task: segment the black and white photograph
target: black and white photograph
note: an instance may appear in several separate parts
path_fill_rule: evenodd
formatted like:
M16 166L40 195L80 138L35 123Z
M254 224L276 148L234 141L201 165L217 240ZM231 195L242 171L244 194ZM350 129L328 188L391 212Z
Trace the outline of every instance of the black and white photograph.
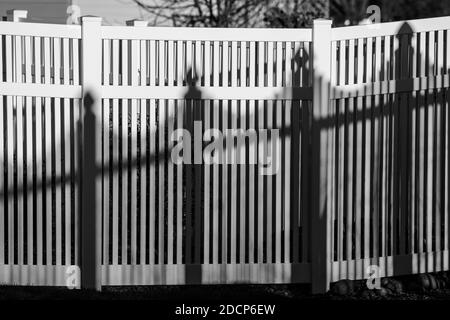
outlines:
M309 316L303 306L334 312L333 305L351 311L355 305L371 306L450 302L450 145L450 0L0 0L0 309L12 303L18 311L31 300L49 310L54 303L81 310L86 302L112 310L137 300L140 307L155 311L145 318L166 319L300 319Z

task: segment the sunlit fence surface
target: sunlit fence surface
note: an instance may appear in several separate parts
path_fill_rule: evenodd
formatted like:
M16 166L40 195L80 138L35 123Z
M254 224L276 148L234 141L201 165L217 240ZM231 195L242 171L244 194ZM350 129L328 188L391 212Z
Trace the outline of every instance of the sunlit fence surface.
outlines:
M69 266L80 266L89 244L96 249L102 285L140 285L200 283L312 283L314 291L325 291L331 281L368 278L368 265L378 265L382 276L449 270L449 137L450 17L331 29L331 22L317 19L312 29L244 29L152 28L137 20L130 26L101 26L101 18L84 18L80 26L0 21L0 284L37 285L66 285ZM244 129L248 134L240 143L226 143L208 130ZM202 154L213 141L223 146L219 163L206 163ZM182 152L184 163L174 163L173 150L181 141L199 152ZM82 220L93 222L94 228L85 228ZM278 134L261 135L276 128ZM262 173L271 165L271 173Z

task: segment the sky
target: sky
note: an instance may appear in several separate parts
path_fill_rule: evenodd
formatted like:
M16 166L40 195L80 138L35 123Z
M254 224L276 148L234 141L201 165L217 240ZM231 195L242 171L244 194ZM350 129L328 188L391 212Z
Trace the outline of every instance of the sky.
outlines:
M138 19L145 19L146 15L144 11L140 8L131 0L0 0L0 15L5 16L8 9L17 9L28 10L29 20L34 22L49 23L67 23L70 13L82 15L88 15L103 16L103 25L125 25L127 20ZM72 6L79 6L79 10Z

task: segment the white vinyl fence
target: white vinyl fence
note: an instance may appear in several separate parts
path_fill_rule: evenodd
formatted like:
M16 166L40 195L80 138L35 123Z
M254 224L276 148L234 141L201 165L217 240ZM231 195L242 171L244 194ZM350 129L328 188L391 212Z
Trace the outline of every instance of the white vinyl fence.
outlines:
M331 29L331 21L316 20L312 29L233 29L155 28L136 20L132 26L101 26L101 18L84 17L80 26L0 21L0 284L66 285L70 266L80 266L87 286L204 283L311 283L314 292L325 291L333 280L368 278L367 266L379 265L382 276L449 270L449 114L450 17ZM175 164L171 159L173 131L183 128L194 134L194 121L202 121L201 134L208 129L279 129L279 136L271 137L269 149L259 134L240 148L228 145L225 154L231 164ZM261 165L248 164L265 152L279 157L279 171L273 175L260 175ZM203 158L198 154L191 154L192 160Z

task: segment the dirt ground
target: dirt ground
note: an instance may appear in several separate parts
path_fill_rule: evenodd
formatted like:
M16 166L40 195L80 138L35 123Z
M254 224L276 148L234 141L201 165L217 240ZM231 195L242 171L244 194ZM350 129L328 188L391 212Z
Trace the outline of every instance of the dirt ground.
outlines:
M305 285L207 285L197 286L187 285L185 286L148 286L126 287L103 287L102 292L79 290L70 290L66 288L0 286L0 300L119 300L147 300L170 301L184 301L188 302L203 301L215 302L219 301L276 302L292 302L298 300L398 300L450 300L450 288L429 290L425 292L410 292L379 294L366 295L359 292L340 294L332 292L322 295L311 295L309 286Z

